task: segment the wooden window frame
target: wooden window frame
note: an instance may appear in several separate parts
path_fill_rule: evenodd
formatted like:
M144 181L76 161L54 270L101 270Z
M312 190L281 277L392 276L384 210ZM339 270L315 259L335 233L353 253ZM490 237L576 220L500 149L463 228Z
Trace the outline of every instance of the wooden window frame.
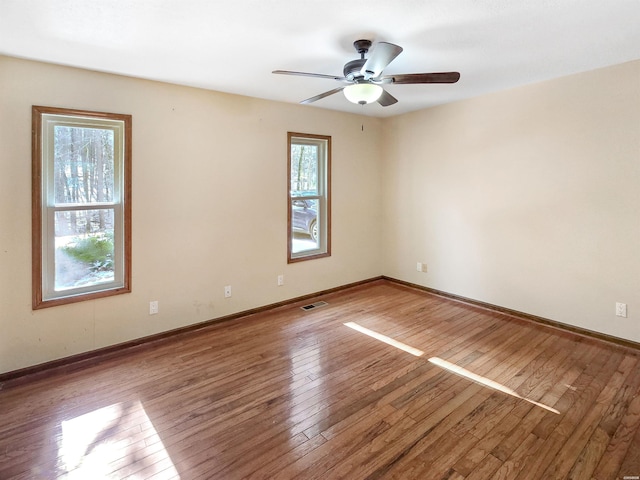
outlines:
M287 260L288 264L331 256L331 175L332 141L331 136L293 132L287 132L287 139ZM292 245L293 238L292 225L292 201L296 198L291 196L291 145L296 143L293 139L306 139L318 143L324 142L324 151L325 155L324 164L320 169L320 174L323 178L319 182L319 196L303 197L307 199L320 200L320 215L321 221L321 236L319 240L319 248L303 252L293 252Z
M131 212L132 182L131 178L132 166L131 162L132 152L132 115L42 106L32 106L32 306L33 310L112 296L131 292ZM120 266L122 273L112 284L97 285L88 292L86 288L70 289L67 294L60 294L50 299L45 290L45 275L53 275L48 271L52 268L43 264L43 248L50 248L51 238L43 239L43 234L56 235L43 227L44 218L57 206L48 204L49 188L44 185L46 171L44 162L49 160L43 148L44 134L43 130L49 122L43 117L56 116L77 120L87 118L87 126L91 126L91 120L104 120L122 123L121 138L123 144L121 148L122 165L120 165L122 178L119 197L114 204L121 218L114 227L122 230L117 235L122 238L119 250L124 257Z

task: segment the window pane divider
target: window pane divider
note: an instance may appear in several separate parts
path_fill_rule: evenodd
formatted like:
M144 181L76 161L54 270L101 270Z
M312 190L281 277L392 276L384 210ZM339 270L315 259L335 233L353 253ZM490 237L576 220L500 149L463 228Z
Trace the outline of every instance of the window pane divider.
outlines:
M59 204L48 207L57 211L69 211L92 210L107 209L111 209L119 207L120 203L88 203L84 204Z
M291 200L318 200L324 198L321 196L290 196Z

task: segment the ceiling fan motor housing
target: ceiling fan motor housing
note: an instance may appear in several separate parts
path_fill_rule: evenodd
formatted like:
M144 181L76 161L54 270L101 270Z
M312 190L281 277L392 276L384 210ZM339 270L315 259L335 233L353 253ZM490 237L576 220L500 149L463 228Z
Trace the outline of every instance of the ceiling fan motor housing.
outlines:
M349 81L355 81L358 77L362 77L361 70L366 61L365 59L358 59L349 62L345 64L343 71L344 77Z
M354 60L346 63L343 69L343 74L346 79L351 82L358 80L358 79L364 76L360 73L363 66L366 62L365 55L369 50L373 43L369 40L362 39L354 41L353 45L357 52L361 55L361 59Z

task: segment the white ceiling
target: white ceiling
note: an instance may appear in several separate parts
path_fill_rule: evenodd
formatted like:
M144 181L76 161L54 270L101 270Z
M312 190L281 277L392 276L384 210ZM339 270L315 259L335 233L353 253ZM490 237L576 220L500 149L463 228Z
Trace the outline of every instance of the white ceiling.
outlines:
M325 108L382 117L394 115L513 87L632 60L640 59L640 0L326 0L0 0L0 54L268 99L294 103L342 85L332 80L271 74L271 70L278 69L341 75L343 64L358 57L351 43L359 38L391 42L404 47L404 52L386 68L385 74L460 71L462 79L455 85L390 85L385 88L400 101L386 108L376 104L361 106L351 104L339 93L318 101L306 108Z

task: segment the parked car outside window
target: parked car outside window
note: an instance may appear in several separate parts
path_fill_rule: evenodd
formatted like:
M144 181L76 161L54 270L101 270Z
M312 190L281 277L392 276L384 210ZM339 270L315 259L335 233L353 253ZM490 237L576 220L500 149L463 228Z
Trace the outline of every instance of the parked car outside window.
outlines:
M299 199L292 202L292 228L294 232L299 232L308 235L316 242L318 241L317 208L316 204L317 200L307 200Z

